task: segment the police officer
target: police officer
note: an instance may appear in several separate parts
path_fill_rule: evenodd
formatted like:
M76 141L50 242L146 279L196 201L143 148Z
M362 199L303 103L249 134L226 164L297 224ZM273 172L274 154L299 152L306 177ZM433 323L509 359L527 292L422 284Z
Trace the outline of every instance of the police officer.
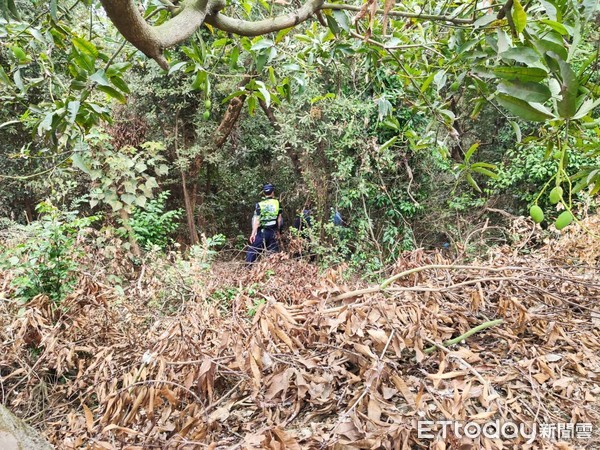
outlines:
M246 258L246 262L250 264L256 260L259 254L265 250L272 252L278 252L279 248L277 240L277 233L282 231L283 223L283 219L280 204L278 200L274 198L274 186L269 183L263 186L264 199L256 204L254 215L252 221L252 233L249 239L250 245L247 252Z

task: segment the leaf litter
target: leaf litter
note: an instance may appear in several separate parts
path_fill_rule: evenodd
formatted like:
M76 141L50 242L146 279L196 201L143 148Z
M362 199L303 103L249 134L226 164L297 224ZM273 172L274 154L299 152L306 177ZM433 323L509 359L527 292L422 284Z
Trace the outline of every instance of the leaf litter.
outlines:
M391 271L398 279L376 287L360 280L345 280L343 266L320 274L315 266L280 255L261 261L250 272L231 264L217 263L211 272L198 271L193 280L179 280L187 297L168 312L155 301L163 287L158 270L144 267L121 296L100 272L82 274L76 290L54 309L47 297L38 296L22 308L4 300L0 307L0 338L4 346L0 359L0 400L43 432L59 449L325 449L555 449L600 448L600 242L576 227L527 256L505 246L494 250L487 260L469 263L471 269L454 269L457 263L436 252L415 251L404 255ZM468 420L482 424L494 420L528 423L592 423L594 432L585 440L552 440L539 435L529 444L525 438L460 437L435 431L435 438L418 438L418 421ZM496 318L504 320L450 346L442 344ZM3 296L8 297L11 272L0 273ZM586 227L600 233L600 217L589 218ZM228 304L217 295L229 291Z

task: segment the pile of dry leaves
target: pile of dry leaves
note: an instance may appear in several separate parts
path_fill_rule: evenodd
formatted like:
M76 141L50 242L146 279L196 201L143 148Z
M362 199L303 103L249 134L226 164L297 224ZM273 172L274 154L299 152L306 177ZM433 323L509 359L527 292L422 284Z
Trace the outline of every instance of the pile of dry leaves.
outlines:
M487 261L460 264L435 253L414 252L406 255L393 269L393 277L378 285L345 281L343 268L320 275L313 265L281 257L262 262L250 271L221 265L185 284L188 299L167 313L151 299L161 283L147 268L122 295L89 274L81 277L77 290L56 309L39 295L22 310L5 301L0 303L0 339L4 348L0 358L0 401L41 429L57 448L124 449L160 448L301 449L333 448L356 449L484 449L600 448L600 241L589 234L576 230L530 255L499 248ZM437 424L428 424L419 437L419 421L445 421L481 424L495 423L538 424L536 437L514 436L507 432L469 438ZM594 233L600 233L598 216L586 224ZM6 292L10 273L0 274L0 284ZM441 344L466 333L471 334L456 344Z

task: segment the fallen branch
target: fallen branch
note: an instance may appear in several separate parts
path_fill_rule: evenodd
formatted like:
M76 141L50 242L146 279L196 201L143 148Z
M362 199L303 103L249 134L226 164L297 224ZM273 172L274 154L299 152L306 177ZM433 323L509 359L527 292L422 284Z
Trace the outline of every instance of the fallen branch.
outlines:
M494 272L500 272L512 270L515 271L530 271L533 269L522 267L514 267L510 266L506 267L491 267L479 266L457 265L448 265L434 264L414 268L404 271L385 280L377 286L352 291L341 294L333 298L334 301L361 296L367 294L387 291L389 285L401 278L405 277L412 274L432 269L459 270L474 270Z
M458 343L466 339L476 333L483 330L502 323L505 321L502 319L496 319L498 320L489 321L481 324L471 329L465 333L455 338L445 341L441 344L444 348L454 344ZM424 354L429 354L435 351L438 347L435 345L424 350Z

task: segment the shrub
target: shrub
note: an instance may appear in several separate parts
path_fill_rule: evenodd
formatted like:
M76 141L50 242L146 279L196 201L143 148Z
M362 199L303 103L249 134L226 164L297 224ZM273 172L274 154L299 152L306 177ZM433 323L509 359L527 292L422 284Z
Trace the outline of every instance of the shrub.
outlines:
M166 205L166 201L170 194L170 191L163 191L154 199L150 201L142 208L136 208L133 213L129 221L138 243L147 250L151 249L154 245L164 249L172 242L171 235L179 226L178 220L182 217L183 210L179 209L165 212Z
M93 216L82 218L77 218L77 211L63 212L59 210L49 202L43 202L36 206L36 210L40 215L39 220L24 228L28 238L23 242L4 250L3 267L12 269L16 273L16 277L12 281L12 286L15 290L15 297L24 302L28 301L39 294L45 294L54 302L58 304L67 294L71 292L77 280L76 271L78 265L76 260L79 252L76 248L77 238L82 230L90 226L99 217Z

